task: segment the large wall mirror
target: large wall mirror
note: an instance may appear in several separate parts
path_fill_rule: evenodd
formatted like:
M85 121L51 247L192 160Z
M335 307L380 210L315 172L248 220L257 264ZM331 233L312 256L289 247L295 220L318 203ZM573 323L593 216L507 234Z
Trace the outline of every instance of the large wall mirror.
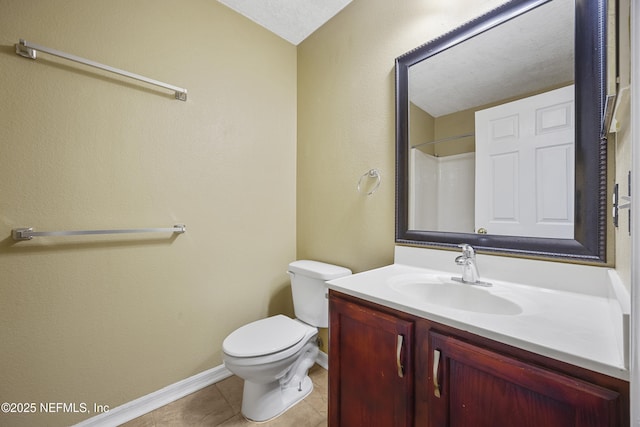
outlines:
M606 140L603 135L606 77L606 0L514 0L396 59L396 132L397 178L396 201L396 243L450 248L467 242L480 250L520 255L599 263L606 262Z

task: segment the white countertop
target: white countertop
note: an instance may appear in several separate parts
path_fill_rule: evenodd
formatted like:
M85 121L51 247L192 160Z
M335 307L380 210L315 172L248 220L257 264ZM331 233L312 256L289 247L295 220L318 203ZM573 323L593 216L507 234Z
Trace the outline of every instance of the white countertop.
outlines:
M627 367L627 339L624 335L628 329L623 323L629 320L624 305L617 300L613 291L607 293L606 288L617 284L602 283L603 291L582 293L569 290L528 285L498 280L482 276L482 280L492 281L493 286L486 288L475 286L474 292L486 292L505 299L518 306L519 310L510 314L496 314L450 308L444 305L430 303L395 290L388 284L399 277L424 274L455 275L449 272L396 263L396 264L329 281L327 286L331 289L423 318L463 330L507 344L617 378L629 380L629 373ZM604 268L605 273L598 278L606 278L610 271ZM456 255L452 252L447 252L449 257Z

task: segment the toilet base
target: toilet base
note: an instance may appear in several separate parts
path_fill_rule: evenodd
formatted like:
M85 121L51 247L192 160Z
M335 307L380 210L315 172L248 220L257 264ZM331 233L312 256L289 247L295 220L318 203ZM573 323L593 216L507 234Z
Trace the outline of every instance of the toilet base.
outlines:
M259 422L263 422L277 417L309 395L313 389L313 384L309 376L305 376L301 382L295 386L282 387L279 381L266 384L258 384L245 380L244 386L241 412L244 417L251 421Z

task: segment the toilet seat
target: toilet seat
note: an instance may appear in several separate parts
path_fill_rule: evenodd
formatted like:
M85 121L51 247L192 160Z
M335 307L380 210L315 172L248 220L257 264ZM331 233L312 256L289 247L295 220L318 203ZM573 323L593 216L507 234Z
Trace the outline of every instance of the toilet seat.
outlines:
M231 357L247 358L267 355L280 352L298 344L306 335L309 328L300 322L283 315L278 315L255 321L241 327L230 334L223 342L223 352Z

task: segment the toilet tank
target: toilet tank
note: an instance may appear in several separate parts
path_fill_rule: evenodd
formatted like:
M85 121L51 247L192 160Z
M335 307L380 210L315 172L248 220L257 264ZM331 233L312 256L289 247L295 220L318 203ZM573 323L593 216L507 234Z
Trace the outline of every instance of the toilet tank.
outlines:
M351 270L343 267L311 260L298 260L289 264L288 272L290 276L295 315L299 319L308 324L314 326L324 328L328 328L328 289L326 281L346 276L352 274Z

